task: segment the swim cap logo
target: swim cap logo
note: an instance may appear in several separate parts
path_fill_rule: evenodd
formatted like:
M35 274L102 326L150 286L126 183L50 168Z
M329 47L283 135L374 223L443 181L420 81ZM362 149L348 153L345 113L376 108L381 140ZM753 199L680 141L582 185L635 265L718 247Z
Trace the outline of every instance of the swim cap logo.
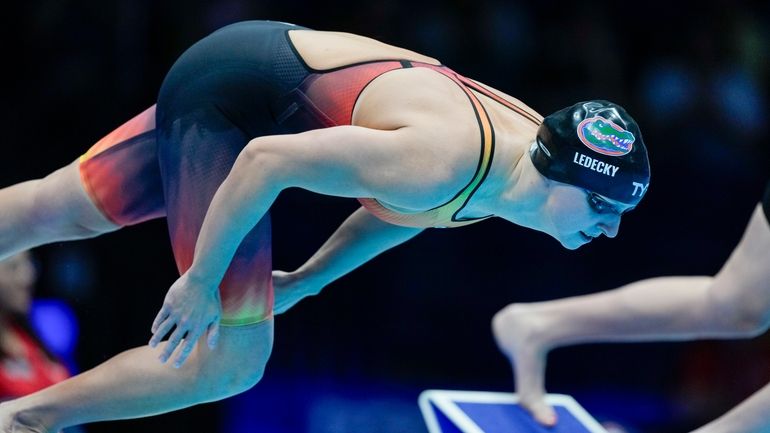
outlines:
M592 117L582 121L577 128L577 134L581 142L591 149L599 153L612 156L620 156L628 154L632 150L635 139L634 135L630 132L625 130L611 121L601 117Z

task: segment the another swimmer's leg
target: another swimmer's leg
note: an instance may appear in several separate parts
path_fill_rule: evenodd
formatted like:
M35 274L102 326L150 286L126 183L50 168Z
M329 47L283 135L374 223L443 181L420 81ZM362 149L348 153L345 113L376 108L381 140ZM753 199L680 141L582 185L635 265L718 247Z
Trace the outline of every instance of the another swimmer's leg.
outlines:
M555 413L543 402L545 361L547 352L555 347L590 342L621 342L746 337L756 335L764 331L770 322L770 269L766 265L767 251L770 251L770 227L758 206L740 243L718 275L714 277L664 277L639 281L611 291L547 302L510 305L499 312L493 320L493 330L500 349L513 361L517 392L521 394L525 404L542 424L551 424Z
M493 320L493 331L499 347L513 363L516 388L524 404L542 424L551 425L555 420L555 413L543 402L546 353L556 347L589 342L638 341L683 339L694 338L709 328L709 321L705 319L711 309L708 292L712 279L708 277L668 277L641 281L610 291L589 295L533 304L512 304L497 313Z
M155 349L144 346L124 352L90 370L31 395L0 405L0 432L53 432L69 426L98 421L134 418L154 415L225 398L247 390L260 380L271 351L273 334L273 321L271 319L255 325L222 328L217 347L212 352L205 343L198 343L194 352L179 370L168 364L161 364L158 359L163 347Z
M82 186L77 161L49 174L44 178L24 182L0 189L0 259L33 247L52 242L88 238L120 228L104 217L91 201Z

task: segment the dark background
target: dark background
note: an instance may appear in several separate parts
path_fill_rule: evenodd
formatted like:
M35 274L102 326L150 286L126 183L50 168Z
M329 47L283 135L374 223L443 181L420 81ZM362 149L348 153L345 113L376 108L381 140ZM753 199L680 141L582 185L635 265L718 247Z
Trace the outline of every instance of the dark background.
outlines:
M242 397L149 419L89 425L91 432L381 432L424 431L415 400L424 388L512 390L509 364L496 350L488 326L493 313L509 303L544 300L605 290L642 278L665 275L714 274L736 244L768 178L768 54L770 47L768 3L720 1L685 8L669 1L628 2L392 1L246 1L53 0L18 2L6 8L3 93L4 147L0 176L3 186L41 176L72 161L106 133L152 104L165 72L186 47L222 25L245 19L283 20L322 30L351 31L436 57L457 71L511 94L545 115L578 100L600 98L618 102L637 118L649 149L653 175L649 194L638 210L625 217L616 240L601 239L572 253L545 235L495 220L456 230L432 230L378 258L277 319L275 350L263 382ZM549 359L548 391L574 394L598 419L617 421L631 431L686 431L715 417L769 381L770 348L767 336L748 341L584 346L556 350ZM37 250L44 276L37 295L65 299L76 311L81 327L77 356L79 367L85 370L128 348L147 343L152 320L176 274L164 221L154 221L93 240L45 246ZM352 201L288 190L274 207L274 265L288 271L302 263L358 204Z

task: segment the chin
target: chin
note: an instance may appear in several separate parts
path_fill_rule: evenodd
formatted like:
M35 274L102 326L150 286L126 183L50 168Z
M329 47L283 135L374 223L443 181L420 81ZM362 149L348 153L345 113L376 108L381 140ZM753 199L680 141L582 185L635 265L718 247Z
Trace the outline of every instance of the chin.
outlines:
M560 244L566 249L571 250L575 250L582 246L584 244L575 241L567 240L559 240Z
M579 248L585 244L582 243L572 244L562 243L563 247L569 250L575 250Z
M575 250L590 242L586 242L581 239L572 237L564 240L558 240L564 248L570 250Z

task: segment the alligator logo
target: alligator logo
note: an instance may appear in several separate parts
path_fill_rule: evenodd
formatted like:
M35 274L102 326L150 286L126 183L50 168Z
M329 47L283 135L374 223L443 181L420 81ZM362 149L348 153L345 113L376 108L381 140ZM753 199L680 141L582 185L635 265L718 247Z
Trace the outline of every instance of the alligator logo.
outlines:
M601 117L592 117L584 120L577 126L577 133L581 142L591 149L599 153L612 156L620 156L628 154L632 150L635 139L634 135L630 132L625 130L611 121Z

